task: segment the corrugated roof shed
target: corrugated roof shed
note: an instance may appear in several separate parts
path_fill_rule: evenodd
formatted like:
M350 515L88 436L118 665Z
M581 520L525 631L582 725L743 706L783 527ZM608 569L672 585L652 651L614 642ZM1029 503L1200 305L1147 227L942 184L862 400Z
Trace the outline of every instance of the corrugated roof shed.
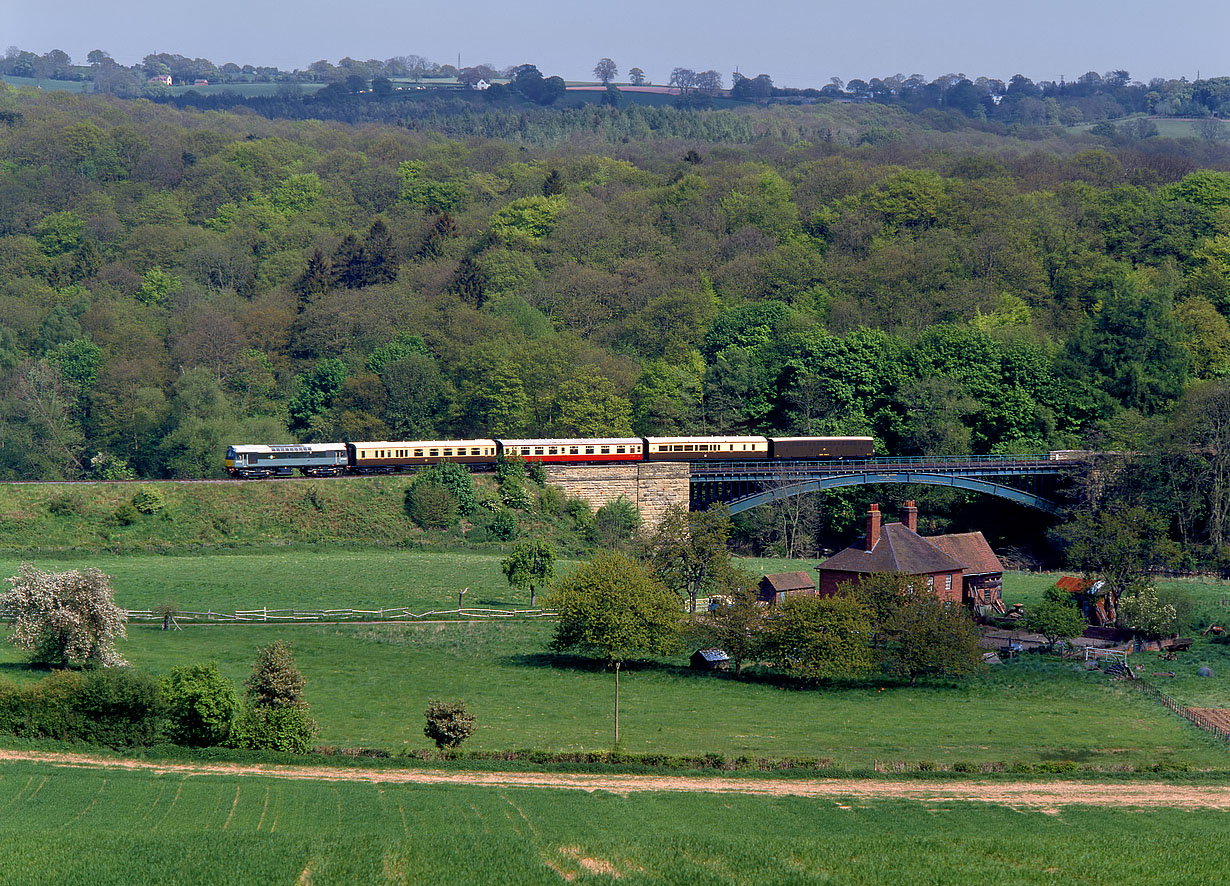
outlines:
M901 523L889 523L882 527L880 539L870 552L862 546L852 546L837 553L820 565L823 570L864 574L877 573L897 573L915 575L961 571L964 565Z
M964 564L966 576L994 573L1001 573L1005 570L981 532L928 536L926 540L956 561Z
M768 583L775 592L785 592L797 590L815 590L815 582L807 572L803 571L791 572L765 575L762 581Z
M1084 578L1072 576L1062 576L1055 584L1060 589L1072 593L1080 593L1088 590L1092 587L1092 582Z

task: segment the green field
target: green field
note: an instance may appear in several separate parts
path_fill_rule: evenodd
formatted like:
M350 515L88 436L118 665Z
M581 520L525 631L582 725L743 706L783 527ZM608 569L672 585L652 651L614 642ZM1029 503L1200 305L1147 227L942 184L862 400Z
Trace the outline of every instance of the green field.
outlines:
M938 682L913 689L890 680L810 689L759 669L746 680L692 674L686 667L685 654L630 668L622 685L622 739L627 751L830 758L842 767L865 768L880 762L1003 763L1067 760L1107 769L1185 763L1198 768L1228 768L1230 751L1131 688L1071 663L1029 655L961 683ZM552 626L545 622L419 624L415 625L194 625L166 633L151 625L132 624L120 650L133 664L160 673L183 663L213 660L237 683L247 677L257 647L281 636L293 642L324 745L425 748L421 715L429 697L464 698L478 715L479 727L469 746L477 749L542 748L565 750L607 748L611 740L611 674L585 661L545 653ZM170 599L183 609L409 607L417 611L455 607L457 589L467 586L466 607L526 607L527 595L509 588L499 568L500 556L390 550L282 552L47 558L34 561L44 569L93 564L112 575L119 605L142 609ZM1230 708L1230 647L1201 641L1176 663L1153 663L1142 655L1138 667L1178 674L1153 681L1187 704ZM1008 574L1007 599L1031 601L1053 582L1053 576ZM42 675L22 664L17 649L0 646L0 674L25 681ZM1187 584L1209 606L1225 592L1220 583ZM753 559L746 564L757 573L807 564ZM0 559L0 575L13 574L20 560ZM1213 680L1195 676L1196 667L1208 663L1216 671Z
M1067 808L1055 812L1008 809L980 803L833 800L651 793L624 795L543 789L340 783L248 777L57 769L32 763L0 767L0 883L230 883L472 883L543 884L604 882L685 884L740 883L852 883L1013 884L1163 882L1221 882L1226 866L1222 845L1230 812Z

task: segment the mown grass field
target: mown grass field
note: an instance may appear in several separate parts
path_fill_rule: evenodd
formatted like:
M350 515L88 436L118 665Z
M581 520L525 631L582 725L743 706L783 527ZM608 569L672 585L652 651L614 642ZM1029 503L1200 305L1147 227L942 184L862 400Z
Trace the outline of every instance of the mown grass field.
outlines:
M1012 884L1163 882L1222 882L1226 869L1222 845L1230 812L1069 808L1049 812L1000 808L980 803L840 800L652 793L621 795L547 789L336 783L244 777L60 769L18 762L0 767L0 883L230 883L441 883L553 884L607 882L681 884L742 883L775 884L853 883Z

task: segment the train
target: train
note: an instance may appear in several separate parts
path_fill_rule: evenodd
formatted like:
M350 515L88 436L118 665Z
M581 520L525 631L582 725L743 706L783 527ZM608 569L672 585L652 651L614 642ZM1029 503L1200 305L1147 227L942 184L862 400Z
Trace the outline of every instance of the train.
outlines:
M554 438L399 441L362 441L310 444L239 444L228 446L224 460L226 472L235 478L252 479L293 476L297 472L309 477L392 474L442 462L455 462L476 470L489 469L502 459L512 457L547 463L615 463L653 461L833 460L871 457L874 453L874 438L870 437L672 436L666 437Z

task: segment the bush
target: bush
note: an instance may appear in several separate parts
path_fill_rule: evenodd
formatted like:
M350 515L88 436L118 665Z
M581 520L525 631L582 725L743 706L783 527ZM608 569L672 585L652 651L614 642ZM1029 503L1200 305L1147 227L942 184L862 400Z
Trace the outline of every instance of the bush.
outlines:
M139 513L150 515L157 513L165 507L165 499L162 493L152 488L141 488L133 497L131 501L133 506Z
M492 521L490 529L493 536L502 541L510 541L516 536L518 528L517 519L514 513L507 509L502 509L497 513Z
M456 498L450 490L442 485L431 483L415 484L407 489L405 507L410 518L423 529L448 528L457 522L459 507Z
M26 738L49 738L64 741L84 741L116 747L148 746L160 741L165 724L165 713L157 682L146 673L125 668L85 672L59 671L38 682L22 686L0 681L0 731Z
M434 699L429 702L425 714L427 722L423 733L435 743L438 749L458 747L474 732L476 718L469 713L463 701L445 702Z
M278 640L260 649L251 675L245 683L246 699L251 706L279 708L292 707L307 707L302 698L305 681L294 660L291 646L284 641Z
M509 482L523 483L527 476L525 460L518 456L504 456L498 461L496 469L496 482L501 486Z
M239 709L238 697L233 683L221 674L215 661L210 663L177 667L162 678L161 688L169 722L168 735L173 743L195 747L223 746L229 740L232 724Z
M509 481L500 486L500 499L509 508L523 510L529 507L531 499L523 484L519 482Z
M527 463L526 471L528 478L539 485L546 485L547 480L544 463L540 460L532 460Z
M76 495L68 493L52 497L48 502L48 510L51 515L63 517L68 516L79 516L84 514L86 509L83 501Z
M139 518L139 513L133 505L129 502L125 502L120 504L114 513L114 517L117 523L122 526L129 526L136 522Z
M635 505L625 497L621 496L599 508L594 517L593 531L594 539L600 546L607 548L616 548L627 544L635 535L641 523L641 517Z
M269 750L300 754L308 753L313 749L314 741L318 733L318 726L304 707L244 707L232 725L229 746L242 749Z
M539 506L541 511L548 516L558 517L565 513L567 506L567 499L563 490L557 486L543 486L539 496Z
M476 507L476 495L472 475L461 465L450 462L443 462L431 466L419 472L412 481L411 490L422 485L442 486L451 493L462 516L467 516L473 513Z

